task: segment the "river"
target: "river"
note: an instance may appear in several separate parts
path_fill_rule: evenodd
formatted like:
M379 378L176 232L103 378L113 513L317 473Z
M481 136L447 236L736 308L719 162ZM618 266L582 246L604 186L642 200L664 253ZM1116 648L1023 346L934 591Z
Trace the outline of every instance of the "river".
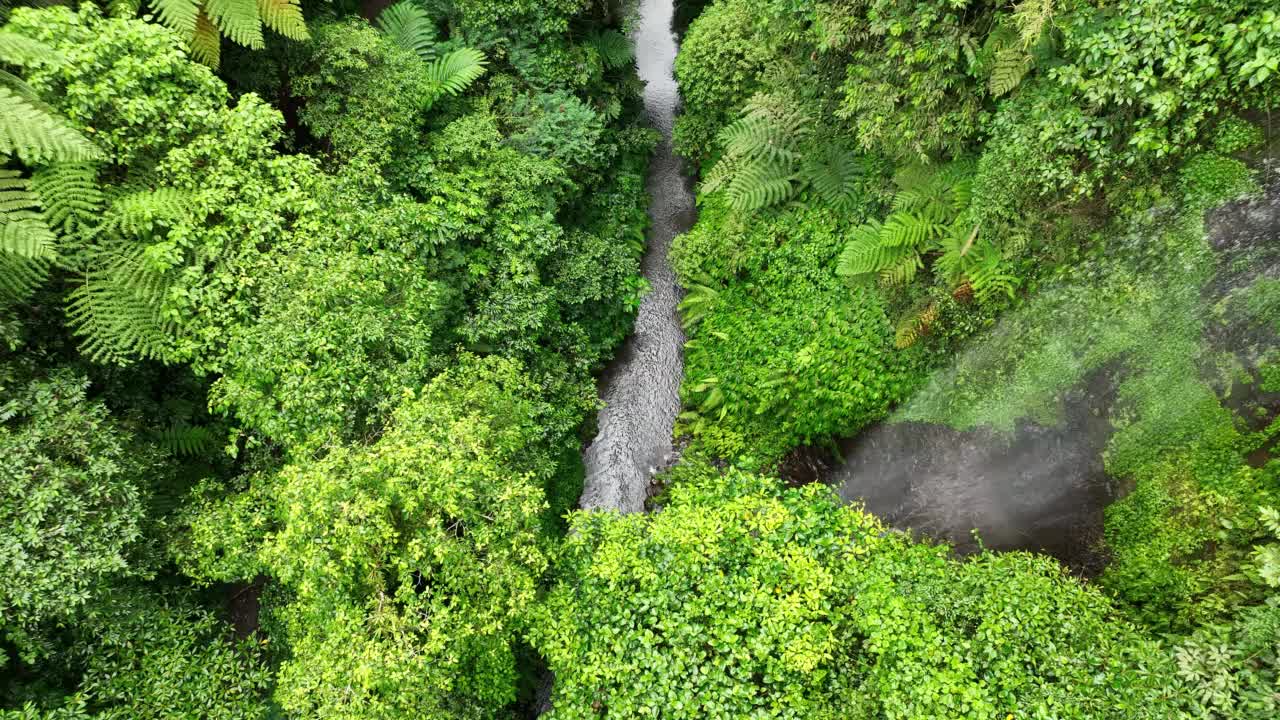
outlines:
M679 390L682 377L684 335L676 309L683 295L667 257L673 237L691 228L696 216L692 183L685 174L683 161L673 153L671 137L680 96L673 72L678 43L672 30L673 0L642 0L633 36L639 77L645 82L644 105L650 121L663 137L651 161L647 183L651 225L641 269L651 288L640 304L632 335L601 378L599 395L604 405L598 416L598 433L583 455L587 474L579 505L584 510L605 509L626 513L642 511L655 474L676 459L671 434L680 407Z

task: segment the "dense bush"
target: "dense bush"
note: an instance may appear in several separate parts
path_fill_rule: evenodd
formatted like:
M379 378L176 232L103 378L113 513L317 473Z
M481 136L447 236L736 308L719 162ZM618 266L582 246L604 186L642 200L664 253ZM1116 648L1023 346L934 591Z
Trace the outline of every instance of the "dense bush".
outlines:
M962 563L948 558L947 548L918 544L845 505L823 486L783 490L773 481L732 471L723 477L685 467L663 511L652 516L577 515L559 579L532 634L557 677L554 718L581 718L597 716L718 718L767 717L1003 718L1020 712L1035 717L1175 717L1176 688L1153 673L1172 673L1156 645L1111 620L1107 600L1069 578L1053 562L1023 554L983 555Z
M749 225L737 224L723 205L707 203L697 228L678 239L672 251L673 264L690 293L683 303L688 334L683 397L692 410L684 425L719 454L752 463L771 462L792 446L838 434L851 434L884 415L893 403L905 397L916 381L912 356L893 351L893 332L880 297L874 288L847 289L828 269L844 243L836 213L820 209L785 211Z
M86 398L87 380L64 368L41 377L16 364L0 365L0 453L5 459L0 470L0 573L5 579L0 586L0 631L72 616L108 579L131 572L130 545L140 538L150 479L164 469L158 453L137 439L131 429L114 420L101 402Z
M762 76L773 57L768 44L758 31L757 18L745 3L720 1L707 7L683 38L675 69L683 107L675 127L673 141L677 151L697 165L707 160L715 150L714 141L721 128L734 119L738 110L762 84Z

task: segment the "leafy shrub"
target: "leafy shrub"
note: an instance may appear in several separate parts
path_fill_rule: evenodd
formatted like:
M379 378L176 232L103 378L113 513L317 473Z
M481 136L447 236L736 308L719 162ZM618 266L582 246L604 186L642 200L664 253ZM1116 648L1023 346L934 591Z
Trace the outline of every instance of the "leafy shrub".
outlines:
M161 467L157 453L137 441L130 430L110 418L105 406L86 397L88 381L68 370L57 370L44 377L30 375L12 363L0 367L0 454L6 459L0 469L0 572L6 578L0 591L3 626L19 626L44 620L70 617L109 578L130 573L129 546L140 538L150 479Z
M280 671L276 697L287 711L321 718L383 717L403 713L432 718L470 717L495 712L514 699L515 669L511 646L524 613L535 598L538 580L547 566L549 549L541 526L545 502L543 488L553 469L535 407L539 390L510 361L465 358L459 367L439 376L418 395L408 397L379 441L367 447L336 447L322 460L288 466L271 482L277 527L261 550L264 566L296 595L285 611L292 655Z
M918 544L901 534L885 531L874 518L844 504L823 486L783 490L775 481L731 471L725 476L685 467L662 512L652 515L577 514L556 585L530 632L557 677L554 718L584 718L607 714L685 718L827 718L1002 718L1031 709L1056 717L1103 718L1177 717L1167 698L1174 694L1155 673L1172 671L1155 644L1139 640L1128 626L1112 621L1105 597L1065 576L1054 562L1024 554L983 555L964 563L949 559L946 548Z
M545 158L552 158L569 167L593 167L605 159L601 141L604 128L601 117L591 108L569 92L558 91L519 98L512 109L514 131L508 140L515 148Z
M828 270L844 240L833 213L820 209L794 210L770 216L743 228L719 201L708 201L696 229L677 239L671 254L682 283L691 289L682 306L690 340L686 343L683 398L690 411L682 417L682 425L723 456L756 462L770 462L795 444L853 432L881 417L914 386L913 356L893 349L893 332L880 297L873 288L849 289Z
M722 0L705 9L692 24L682 41L680 52L676 59L675 71L684 108L675 125L673 141L676 150L698 166L710 158L715 149L715 138L735 117L738 110L761 86L761 76L773 57L768 45L756 31L757 17L749 3Z

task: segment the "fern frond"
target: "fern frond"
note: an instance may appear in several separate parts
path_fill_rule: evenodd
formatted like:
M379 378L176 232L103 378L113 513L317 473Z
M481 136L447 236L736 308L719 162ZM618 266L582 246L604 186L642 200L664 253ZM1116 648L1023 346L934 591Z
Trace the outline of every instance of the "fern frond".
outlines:
M116 231L125 236L149 236L161 224L165 225L183 218L188 215L189 199L188 194L172 188L162 188L157 190L140 192L120 197L113 202L103 223L103 229Z
M264 45L262 22L256 0L204 0L203 11L220 31L235 43L253 49L262 49Z
M946 225L936 221L928 215L908 212L898 212L890 215L884 222L880 237L881 242L887 246L896 247L922 248L945 233Z
M399 46L416 54L426 62L433 62L436 58L437 30L434 22L425 9L413 0L404 0L386 8L379 15L376 21L377 27Z
M0 63L22 67L30 65L36 62L47 62L60 60L60 54L44 43L14 32L0 29Z
M220 56L221 34L216 26L202 8L198 15L196 23L189 45L192 58L198 62L210 67L217 68L220 63Z
M446 54L428 65L427 70L428 81L433 89L433 99L445 95L459 95L473 82L484 74L486 67L486 57L480 50L464 47Z
M695 283L689 286L686 294L678 306L682 319L682 326L689 331L705 318L714 306L719 294L718 290L707 284Z
M802 175L804 180L811 185L823 200L840 210L850 210L855 204L859 195L859 180L865 175L866 167L862 159L837 144L829 143L820 149L819 153L806 159L802 167Z
M189 40L194 34L196 30L197 18L201 12L200 0L148 0L148 4L154 9L161 23L173 30L183 38Z
M882 239L883 227L880 223L872 221L864 224L853 231L851 240L844 247L837 261L836 270L838 275L849 278L856 278L882 274L909 261L917 266L920 264L919 253L915 248L904 246L892 246L884 244Z
M920 253L910 252L900 258L880 271L880 279L883 284L890 287L898 287L908 283L915 278L917 271L924 267Z
M300 5L298 0L257 0L258 11L263 23L268 28L288 39L298 41L309 39L310 35L307 29Z
M11 86L0 85L0 155L14 155L25 164L33 166L55 161L80 162L95 159L101 154L95 146L74 129L67 125L49 108L25 93Z
M109 17L125 19L131 19L136 17L141 7L141 0L108 0L107 7Z
M905 349L917 343L919 339L928 334L940 313L937 304L932 302L917 312L910 313L899 322L895 334L895 348L900 349Z
M161 359L176 326L161 316L161 302L170 285L167 275L149 270L145 260L143 247L134 245L112 253L104 268L87 273L83 283L71 292L67 315L74 332L84 338L80 347L82 353L92 361L124 364L136 357Z
M1002 49L996 54L991 74L988 80L988 89L992 96L999 97L1010 92L1018 86L1030 71L1033 65L1033 57L1021 47L1014 46Z
M727 186L727 198L734 209L740 211L751 211L782 202L793 197L796 191L795 177L788 165L781 162L762 159L743 163Z
M838 259L836 271L839 276L852 278L879 272L884 266L884 251L879 240L879 227L867 228L863 233L855 232L854 238L845 245Z
M208 454L216 445L217 438L209 428L202 426L193 426L180 422L174 424L167 428L155 432L155 439L158 444L171 454L180 457L190 457Z
M67 234L72 234L80 228L96 223L105 199L97 182L97 166L87 163L55 163L39 169L31 179L31 187L44 207L44 217L49 226L58 229Z
M798 159L798 154L794 149L794 139L788 136L786 129L776 124L769 118L759 115L751 115L739 119L724 128L719 135L719 139L725 150L725 155L776 162L786 162Z
M1009 272L1002 252L989 242L982 242L975 246L966 256L970 259L965 275L972 287L975 295L979 302L987 302L995 298L996 294L1003 294L1012 299L1022 280Z
M49 265L48 261L19 256L14 254L0 252L0 301L12 303L26 299L47 277Z
M1023 47L1028 48L1037 43L1042 36L1046 27L1054 13L1055 0L1021 0L1014 6L1012 18L1017 29L1019 38Z
M55 257L56 238L38 211L40 205L38 196L29 189L29 180L21 177L19 171L0 169L0 253L33 260L47 260Z
M593 32L588 38L587 42L598 52L605 67L609 69L625 68L633 63L633 47L629 39L621 33L615 30L606 30L602 32Z

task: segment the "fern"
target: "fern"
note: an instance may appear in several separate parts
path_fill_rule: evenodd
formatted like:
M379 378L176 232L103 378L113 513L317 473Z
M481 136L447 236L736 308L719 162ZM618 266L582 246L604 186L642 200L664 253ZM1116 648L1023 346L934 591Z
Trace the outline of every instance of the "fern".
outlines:
M927 213L914 213L903 211L891 214L882 225L879 238L881 243L893 247L924 248L931 242L939 238L946 232L948 226L936 220L934 215Z
M183 457L191 457L209 454L215 448L217 440L214 434L209 428L202 426L193 426L183 422L177 422L169 427L155 432L154 436L157 443L172 455Z
M0 253L0 300L10 303L23 301L39 286L43 283L48 273L49 263L44 260L29 258L7 253Z
M84 338L79 350L92 361L125 364L133 357L161 359L175 330L174 323L162 317L160 309L163 298L169 287L169 277L150 268L145 260L145 247L134 246L103 253L105 261L100 269L85 274L83 283L71 292L67 316L75 333Z
M44 207L44 218L50 227L59 230L65 234L72 234L96 224L104 201L103 195L97 183L97 166L87 163L56 163L38 170L31 179L31 187Z
M755 210L792 199L804 185L799 166L803 156L801 145L811 135L811 125L808 117L785 101L773 96L758 94L748 102L740 118L723 129L717 138L725 151L702 185L703 195L725 188L730 205L739 212Z
M1054 13L1055 0L1021 0L1014 6L1013 21L1018 31L1019 40L1024 48L1029 49L1039 41L1044 35L1046 28Z
M1014 46L1001 49L995 56L993 69L988 80L988 89L993 96L997 97L1007 94L1017 87L1031 70L1034 64L1034 59L1024 48Z
M141 8L141 0L108 0L107 7L110 16L119 18L130 19L135 18Z
M856 228L837 261L836 271L839 275L853 279L875 276L885 286L900 286L913 280L924 267L924 255L936 256L933 265L935 275L953 284L970 286L979 300L989 300L998 293L1013 294L1018 279L1007 273L1001 251L990 244L979 241L979 227L969 221L969 207L972 202L971 180L976 167L971 160L961 159L942 167L915 166L901 169L894 180L901 187L894 199L892 212L883 222L871 221Z
M20 176L19 170L0 170L0 253L32 260L49 260L55 257L56 238L39 212L39 197L29 189L29 181Z
M626 36L615 30L607 30L602 32L593 32L588 38L588 44L598 52L605 67L609 69L625 68L633 63L633 46Z
M719 294L717 290L710 285L710 281L692 283L688 288L685 296L678 306L682 319L682 325L686 330L690 330L703 320L714 306Z
M96 159L100 154L96 147L78 132L66 124L53 110L37 99L21 81L11 75L0 72L0 155L14 155L26 165L34 166L50 162L82 162Z
M432 90L432 102L443 95L458 95L465 91L468 86L484 74L487 60L481 51L471 48L461 48L445 55L428 64L427 69L427 78Z
M379 15L376 21L377 27L399 46L416 54L428 63L434 61L437 56L436 44L438 40L435 24L425 9L412 0L404 0L386 8Z
M309 39L309 35L302 12L299 0L257 0L258 10L264 25L275 32L288 39L298 41Z
M240 45L258 50L265 46L263 30L264 26L291 40L306 40L309 36L298 0L148 0L162 24L172 29L187 41L192 57L198 61L216 68L220 60L220 42L223 35Z
M905 349L914 345L924 336L928 334L939 317L940 312L936 303L931 302L918 311L910 313L899 322L895 332L895 347L899 349Z
M168 225L187 216L190 196L183 192L169 187L156 190L139 192L118 198L112 205L108 215L101 225L101 229L116 232L124 236L135 236L150 237L158 227Z
M149 0L154 8L161 23L173 30L185 38L189 38L196 32L197 18L202 14L201 3L197 0Z
M843 211L851 210L855 205L860 194L860 183L866 173L866 165L864 161L839 145L833 143L823 148L817 153L805 158L800 175L817 193L824 201Z
M202 9L199 14L193 34L190 38L189 45L192 57L197 61L215 68L220 65L220 55L221 35L215 24Z
M784 162L765 159L752 159L739 167L727 187L727 196L732 207L740 211L751 211L780 203L794 196L797 189L795 176L790 165Z
M26 66L36 62L58 61L59 56L53 49L43 43L11 31L0 30L0 62L9 65L20 66Z
M164 301L173 282L172 269L147 253L148 245L136 240L154 238L159 232L188 217L189 195L179 190L165 188L123 196L114 201L96 230L106 240L88 260L83 282L71 292L67 316L75 333L83 338L80 351L93 361L124 363L135 357L164 359L177 325L163 314Z

